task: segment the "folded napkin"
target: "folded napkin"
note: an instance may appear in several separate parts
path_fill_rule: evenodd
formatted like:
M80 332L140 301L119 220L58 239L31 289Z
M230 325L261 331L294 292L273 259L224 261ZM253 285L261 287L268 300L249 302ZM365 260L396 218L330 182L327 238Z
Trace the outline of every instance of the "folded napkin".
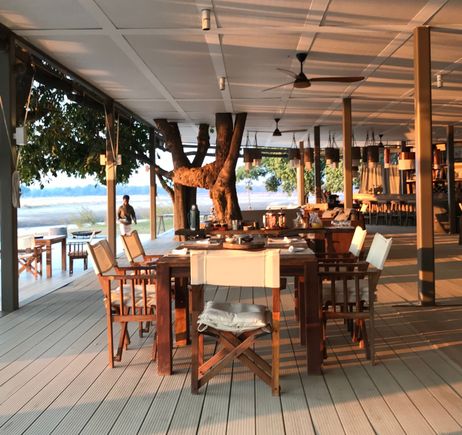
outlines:
M205 245L210 244L210 240L208 239L200 239L202 240L198 240L197 239L196 244L202 245Z
M171 254L176 255L187 255L188 253L188 249L186 248L182 248L184 249L172 249Z

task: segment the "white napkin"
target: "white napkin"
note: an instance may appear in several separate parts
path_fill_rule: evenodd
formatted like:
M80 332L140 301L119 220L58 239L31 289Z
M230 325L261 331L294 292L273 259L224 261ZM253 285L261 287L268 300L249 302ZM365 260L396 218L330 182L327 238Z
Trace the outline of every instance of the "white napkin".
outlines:
M197 239L196 244L202 245L206 245L210 243L210 240L208 239L200 239L202 240L198 240Z
M187 255L188 251L187 247L182 249L172 249L171 254L176 255Z

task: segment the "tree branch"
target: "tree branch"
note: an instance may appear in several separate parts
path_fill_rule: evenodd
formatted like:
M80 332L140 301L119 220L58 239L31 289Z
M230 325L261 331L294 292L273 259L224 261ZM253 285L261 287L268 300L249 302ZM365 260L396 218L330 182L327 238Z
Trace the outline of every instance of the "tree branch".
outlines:
M181 137L178 126L177 122L169 122L165 119L155 119L154 121L157 127L163 135L165 144L167 150L171 152L173 161L174 169L185 166L190 168L191 164L184 152L182 144Z
M209 126L208 124L199 124L199 130L197 138L197 149L196 154L192 163L192 167L201 167L209 149L210 145Z
M174 192L173 188L170 187L163 176L159 175L160 174L156 172L156 174L162 187L169 195L173 203L174 199Z

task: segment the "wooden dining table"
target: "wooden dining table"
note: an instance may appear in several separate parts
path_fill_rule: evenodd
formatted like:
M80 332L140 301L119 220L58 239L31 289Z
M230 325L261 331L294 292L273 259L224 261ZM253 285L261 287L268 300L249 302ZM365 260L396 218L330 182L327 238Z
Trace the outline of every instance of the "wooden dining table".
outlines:
M157 338L158 360L157 368L160 375L171 375L173 371L172 351L173 347L171 296L171 280L175 277L175 335L177 339L177 344L186 344L189 333L189 322L188 291L186 283L190 276L190 260L189 255L166 255L157 261ZM318 276L318 263L315 255L308 249L301 252L290 252L286 249L282 249L280 259L281 276L304 277L303 291L300 292L300 338L306 349L307 368L308 374L320 374L322 361L322 338L320 292ZM271 247L277 248L277 244Z
M61 243L61 260L62 270L65 271L67 267L66 262L66 243L67 235L56 235L54 236L45 236L41 238L37 238L35 241L36 246L45 247L46 253L46 274L47 278L52 277L52 245L54 244Z

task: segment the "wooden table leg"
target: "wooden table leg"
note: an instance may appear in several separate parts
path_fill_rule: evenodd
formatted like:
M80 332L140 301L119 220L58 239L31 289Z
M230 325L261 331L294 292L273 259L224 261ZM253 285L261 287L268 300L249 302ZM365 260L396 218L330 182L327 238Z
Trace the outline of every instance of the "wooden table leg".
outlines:
M322 361L322 337L321 318L320 314L321 308L321 303L318 273L318 268L317 261L305 263L304 272L304 277L305 285L304 289L305 297L306 340L307 360L307 366L308 374L320 374Z
M47 278L51 278L52 276L52 245L50 244L46 244L46 272Z
M157 370L160 375L172 375L172 321L171 310L170 287L170 269L169 265L159 263L157 266L157 290L156 294L157 302L157 339L158 357Z
M306 316L305 318L306 307L305 309L306 303L305 285L304 276L302 280L301 277L295 277L295 284L298 289L298 296L299 308L298 306L299 315L298 322L299 320L300 338L300 344L306 345Z
M188 280L185 278L175 278L175 341L177 346L184 346L190 344L189 331L189 309Z
M66 271L67 267L66 260L66 238L64 238L61 242L61 256L62 270L65 271Z

